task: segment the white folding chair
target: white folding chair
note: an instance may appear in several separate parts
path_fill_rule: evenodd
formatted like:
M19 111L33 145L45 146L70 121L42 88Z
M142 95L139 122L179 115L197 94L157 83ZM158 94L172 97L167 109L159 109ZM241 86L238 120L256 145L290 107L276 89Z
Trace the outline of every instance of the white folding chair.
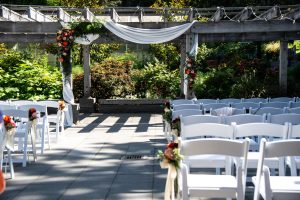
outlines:
M229 105L230 104L222 103L213 103L209 104L204 104L203 103L202 108L204 112L204 114L211 114L211 111L217 109L225 107L228 107Z
M242 102L249 102L258 103L262 102L263 103L268 102L268 99L266 98L244 98L243 97Z
M33 100L13 100L11 101L10 102L11 105L16 105L18 106L23 105L34 104L37 102Z
M194 104L194 101L193 100L183 99L174 99L176 100L172 100L170 103L172 107L173 106L183 104Z
M45 137L46 133L47 135L48 148L50 149L51 142L50 139L50 134L48 117L47 106L40 105L36 104L29 104L25 105L21 105L17 108L28 112L30 108L35 108L39 115L37 127L37 129L40 133L41 137L41 154L45 153L44 152L45 146Z
M216 99L198 99L194 102L197 104L207 104L214 103L218 103L218 100Z
M249 102L243 102L239 103L235 103L231 104L231 107L239 109L251 109L249 108L255 109L259 108L260 104L259 103Z
M37 104L39 105L43 105L48 107L46 108L51 108L55 110L57 112L54 114L49 114L49 111L48 114L48 119L49 123L54 123L56 128L55 129L56 137L56 141L58 141L58 137L64 133L64 120L65 112L61 111L58 109L59 105L57 101L47 100L45 101L38 101ZM66 108L64 109L67 109L67 105Z
M229 105L235 103L241 103L241 99L231 98L228 98L224 99L219 99L218 103L222 103L229 104Z
M265 165L267 159L278 157L282 158L286 156L300 156L300 140L287 140L268 142L264 139L261 140L260 149L259 161L258 163L256 176L252 178L254 185L255 185L254 200L258 200L260 195L261 195L263 199L268 200L277 199L292 200L300 199L300 176L270 176L269 168Z
M17 109L17 105L5 104L1 105L3 104L0 104L0 110L4 110Z
M282 108L288 107L290 106L289 102L268 102L266 103L260 103L260 108L269 107L275 108L279 108L284 109Z
M188 109L196 109L200 110L201 106L200 104L181 104L179 105L174 105L173 107L173 111Z
M194 109L186 109L182 110L174 111L172 113L172 120L173 120L180 117L180 116L184 116L183 117L185 116L194 115L200 115L204 114L202 112L202 110Z
M278 97L276 98L269 98L269 102L291 102L289 101L295 102L296 100L296 98L294 97Z
M291 175L293 176L297 176L297 171L300 170L300 155L293 157L288 157L287 161L287 165L288 165L291 171ZM288 138L291 139L300 139L300 124L296 125L288 124L290 125L289 130Z
M216 123L189 123L192 121L184 119L181 123L181 135L180 140L183 141L195 138L206 137L213 137L220 138L233 139L233 127L229 125L222 124ZM209 167L210 168L216 168L216 174L220 174L220 168L225 168L227 173L231 174L231 165L230 161L226 161L228 158L218 155L207 155L199 157L198 158L197 156L195 160L189 160L194 162L189 164L195 166L193 167L205 168Z
M180 184L182 188L182 194L183 200L187 200L191 197L221 198L235 198L238 200L243 200L245 195L245 182L247 170L247 157L249 142L247 141L236 141L224 139L196 139L190 140L182 141L181 146L181 153L184 157L181 164L181 179ZM197 157L201 155L214 155L229 156L235 158L243 157L243 164L236 168L236 176L230 175L208 175L191 173L190 168L189 159L195 156Z
M266 107L261 107L263 108L254 109L250 108L250 114L259 115L265 114L269 114L269 113L273 115L278 114L283 114L285 111L286 110L282 108Z
M246 123L248 124L233 125L235 126L235 130L234 134L235 138L243 138L257 136L258 138L262 137L266 137L271 140L275 138L281 139L285 139L287 138L288 130L288 126L287 122L285 125L266 123ZM280 175L284 175L285 173L284 161L283 160L279 160L275 158L271 158L273 159L268 159L267 158L266 163L270 168L274 169L278 169ZM248 168L256 168L259 156L259 152L249 152L248 159ZM259 139L257 142L259 143Z
M300 106L300 102L299 101L297 102L290 102L289 106L290 105L289 107L292 108L299 108Z
M293 113L300 114L300 107L296 107L294 108L290 108L286 109L287 113ZM300 103L300 102L299 101L299 103Z
M300 114L288 113L283 113L285 114L280 114L274 115L268 114L267 117L267 122L271 123L280 124L290 123L294 125L296 124L300 124Z
M17 124L16 132L14 138L16 142L16 139L18 143L18 147L17 152L14 149L14 153L15 153L20 152L22 155L20 159L14 158L13 157L13 162L21 162L23 167L26 167L29 153L28 146L29 144L28 139L30 135L30 142L33 158L35 162L37 158L36 153L36 151L35 136L33 132L34 127L29 127L28 111L20 110L3 110L2 113L11 117L16 121L18 121Z
M238 124L255 123L261 123L266 122L266 115L261 115L243 114L238 114L240 115L224 116L224 123L229 125L233 123Z
M182 126L191 124L202 123L222 123L222 118L220 116L206 115L192 115L188 116L182 116L180 119Z
M224 108L212 109L211 109L210 113L212 114L210 115L222 116L226 116L235 115L244 114L246 113L246 109L240 109L229 107L222 107Z

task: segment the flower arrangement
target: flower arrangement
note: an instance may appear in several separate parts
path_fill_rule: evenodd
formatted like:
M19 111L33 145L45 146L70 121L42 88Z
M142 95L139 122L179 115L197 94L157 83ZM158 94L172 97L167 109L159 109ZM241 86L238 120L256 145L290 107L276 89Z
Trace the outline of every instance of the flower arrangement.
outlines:
M170 124L171 124L172 118L172 113L170 107L170 103L169 101L165 101L163 107L164 105L164 112L162 116L164 120L165 121Z
M180 124L180 118L179 117L175 119L174 119L171 124L172 133L173 133L177 136L178 136L179 138L181 129Z
M59 100L58 103L58 109L60 110L64 110L65 106L65 104L64 100Z
M194 57L188 54L187 55L185 65L185 72L186 78L188 81L189 90L190 89L194 88L193 87L194 82L196 77L197 71L195 66L195 62Z
M68 29L62 29L57 32L57 37L56 37L58 48L59 46L58 55L58 61L60 62L64 62L66 58L66 57L69 53L73 45L74 39L75 39L73 33L74 35L74 30Z
M171 142L165 147L167 147L164 152L160 150L157 152L157 156L158 156L161 162L166 162L172 165L177 169L181 168L180 167L180 162L182 159L183 158L179 151L178 145L179 144L175 142Z
M6 115L3 117L3 119L5 128L6 128L7 133L10 133L12 129L16 128L16 124L10 116Z
M36 109L34 108L30 108L28 112L29 120L32 121L38 118Z

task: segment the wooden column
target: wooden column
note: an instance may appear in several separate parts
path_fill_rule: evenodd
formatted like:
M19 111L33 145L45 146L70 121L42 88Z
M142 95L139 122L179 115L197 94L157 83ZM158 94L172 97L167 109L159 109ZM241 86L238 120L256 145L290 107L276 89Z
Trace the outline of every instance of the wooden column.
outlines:
M87 113L91 113L95 112L95 105L96 99L91 97L91 81L90 62L90 45L83 45L83 57L84 75L84 97L79 100L80 104L80 112Z
M88 98L89 97L91 96L91 80L90 63L90 45L82 45L83 47L83 57L84 75L84 97Z
M185 61L186 59L186 54L190 52L192 48L193 43L193 39L192 34L186 34L185 36L186 42L185 47L186 47L185 51L186 49L185 56ZM185 95L185 99L191 99L192 97L190 89L189 91L188 82L186 87L187 89L187 91ZM186 78L186 75L184 75L184 78Z
M286 41L281 40L280 43L280 47L279 64L279 79L280 91L282 95L286 95L287 93L287 75L288 57L288 42Z
M185 96L184 93L184 85L185 75L184 71L186 56L186 49L185 40L186 39L182 40L180 44L181 44L180 47L181 45L180 54L180 81L181 85L180 83L180 96L181 98Z

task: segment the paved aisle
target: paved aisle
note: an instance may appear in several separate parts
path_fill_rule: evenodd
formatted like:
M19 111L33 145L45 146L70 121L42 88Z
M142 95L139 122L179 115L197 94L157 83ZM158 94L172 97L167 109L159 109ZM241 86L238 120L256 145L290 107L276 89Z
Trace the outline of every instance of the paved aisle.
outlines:
M163 199L163 193L166 175L167 171L160 169L158 161L152 158L158 148L163 149L166 142L163 136L161 115L149 114L118 114L114 115L98 114L83 115L79 124L71 128L66 129L65 135L61 137L58 143L53 145L52 150L45 151L44 155L38 157L37 163L29 163L27 167L23 169L19 164L15 168L15 180L7 180L7 190L0 197L0 199L27 200L42 200L46 199L53 200L58 199L62 200L69 199L75 200L80 199L84 200L95 199L114 199L118 200L129 199L149 200L152 199ZM143 155L142 159L128 159L128 155Z

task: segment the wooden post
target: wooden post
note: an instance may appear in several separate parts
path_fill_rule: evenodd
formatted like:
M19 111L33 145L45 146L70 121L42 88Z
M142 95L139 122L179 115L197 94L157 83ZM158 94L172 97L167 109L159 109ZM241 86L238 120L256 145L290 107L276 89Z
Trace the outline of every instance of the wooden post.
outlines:
M89 97L91 96L91 80L90 63L90 45L82 45L83 47L83 57L84 75L84 97L88 98Z
M288 57L288 42L286 41L281 40L280 42L280 46L279 65L279 81L280 91L282 95L287 95L287 75Z
M180 57L181 61L180 59L180 96L181 98L185 96L184 93L184 85L185 75L184 71L186 58L186 50L185 39L181 41Z

